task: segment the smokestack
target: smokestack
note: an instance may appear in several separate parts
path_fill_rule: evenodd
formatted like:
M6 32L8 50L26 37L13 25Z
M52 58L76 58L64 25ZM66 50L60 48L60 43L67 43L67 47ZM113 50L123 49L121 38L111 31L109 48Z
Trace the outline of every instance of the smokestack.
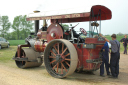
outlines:
M35 33L36 35L39 29L39 20L35 20ZM36 13L39 13L41 11L36 11L38 10L32 12Z
M47 25L46 20L43 20L43 27L47 27Z

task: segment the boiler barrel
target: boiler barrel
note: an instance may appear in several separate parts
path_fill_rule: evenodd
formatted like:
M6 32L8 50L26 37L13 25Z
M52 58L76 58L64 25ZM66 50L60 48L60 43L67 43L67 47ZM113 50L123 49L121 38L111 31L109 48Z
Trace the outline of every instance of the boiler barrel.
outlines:
M34 43L34 47L37 52L43 52L47 44L48 43L44 43L44 45L42 41L37 41Z

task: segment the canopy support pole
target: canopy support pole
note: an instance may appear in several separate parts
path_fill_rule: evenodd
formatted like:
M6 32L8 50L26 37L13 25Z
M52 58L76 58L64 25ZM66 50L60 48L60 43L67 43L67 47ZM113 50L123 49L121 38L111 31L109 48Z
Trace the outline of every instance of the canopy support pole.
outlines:
M99 33L101 33L101 9L99 10L100 12L100 22Z

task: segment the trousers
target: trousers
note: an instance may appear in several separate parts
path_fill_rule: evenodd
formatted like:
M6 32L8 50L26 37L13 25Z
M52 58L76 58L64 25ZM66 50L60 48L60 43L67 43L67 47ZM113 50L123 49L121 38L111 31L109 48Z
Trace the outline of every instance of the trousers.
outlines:
M109 69L110 65L109 67L109 56L107 55L103 55L101 67L100 65L100 75L103 75L104 73L104 64L106 69L107 75L109 75L110 74Z
M124 55L126 53L127 55L127 46L124 45Z
M114 53L111 53L110 65L111 73L113 77L118 77L119 73L119 59L118 52Z

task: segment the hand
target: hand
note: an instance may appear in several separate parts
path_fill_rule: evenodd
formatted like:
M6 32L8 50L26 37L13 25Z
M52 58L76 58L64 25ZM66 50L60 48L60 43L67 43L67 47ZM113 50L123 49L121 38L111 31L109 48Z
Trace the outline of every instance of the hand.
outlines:
M109 48L109 52L110 54L110 50Z
M99 36L103 37L104 36L100 33L99 32Z
M103 52L105 52L105 49L103 49Z

